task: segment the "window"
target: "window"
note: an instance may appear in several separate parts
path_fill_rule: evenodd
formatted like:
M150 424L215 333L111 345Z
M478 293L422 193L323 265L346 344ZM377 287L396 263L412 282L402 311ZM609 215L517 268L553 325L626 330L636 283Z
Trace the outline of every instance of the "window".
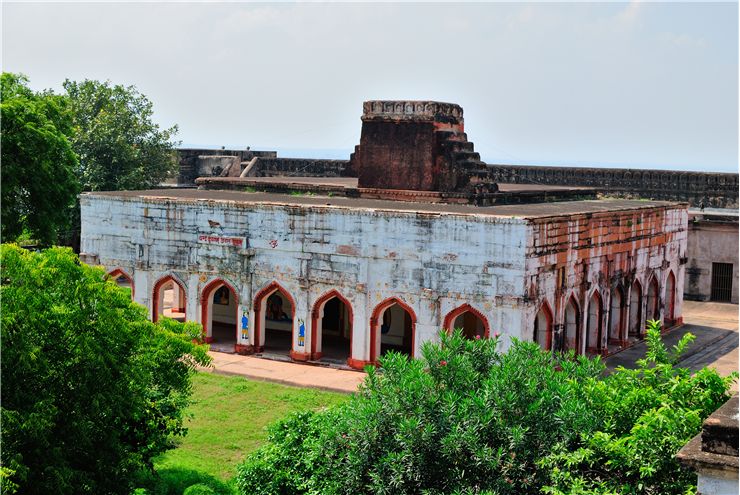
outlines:
M733 264L729 263L712 263L711 299L713 301L724 302L730 302L732 293L732 282Z

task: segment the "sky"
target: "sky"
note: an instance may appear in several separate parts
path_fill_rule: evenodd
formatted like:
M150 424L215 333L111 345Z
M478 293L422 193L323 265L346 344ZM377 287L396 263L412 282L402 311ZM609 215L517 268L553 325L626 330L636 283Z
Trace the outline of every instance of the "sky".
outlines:
M153 101L156 121L165 128L177 123L182 145L279 150L279 156L346 158L360 139L362 101L377 99L439 100L463 106L466 132L484 161L493 163L651 168L738 172L738 7L736 3L371 3L2 3L2 69L27 74L33 88L61 90L63 80L100 79L136 87Z

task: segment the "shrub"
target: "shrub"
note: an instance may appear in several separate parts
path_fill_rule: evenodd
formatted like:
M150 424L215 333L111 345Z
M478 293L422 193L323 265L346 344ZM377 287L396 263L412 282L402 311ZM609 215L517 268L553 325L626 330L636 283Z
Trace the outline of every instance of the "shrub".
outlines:
M182 495L216 495L215 491L207 485L200 483L189 486L189 487L184 490Z
M701 420L725 400L731 379L724 379L707 369L691 377L688 371L674 368L675 357L662 348L658 329L650 328L649 357L639 363L639 370L620 369L605 379L601 360L544 352L534 343L515 341L507 353L496 352L497 340L467 340L457 331L451 336L440 333L441 344L425 343L418 361L392 352L381 358L381 371L369 367L366 382L350 401L323 412L296 414L270 427L269 443L248 457L238 469L237 486L243 494L331 494L358 493L391 494L420 493L428 494L617 493L681 493L690 488L692 479L672 458L680 446L699 430ZM691 339L687 336L676 351L681 351Z
M152 458L173 446L173 436L185 434L182 413L189 400L191 375L197 364L207 364L209 360L204 347L194 344L192 339L202 331L195 323L181 324L166 318L155 325L148 320L146 309L132 302L129 295L113 282L105 279L103 270L83 265L69 249L53 248L41 253L32 253L11 245L3 245L0 251L2 312L2 440L3 487L17 485L19 493L130 493L136 471L152 467Z
M540 468L552 471L551 485L545 492L555 494L577 494L638 493L668 495L684 493L695 488L696 476L692 471L682 468L675 458L676 452L701 430L702 421L728 399L727 390L737 374L722 379L714 370L704 368L692 376L689 369L674 366L695 336L687 333L670 353L660 339L660 321L649 321L647 335L648 351L645 359L639 360L636 369L618 368L611 376L587 384L587 393L594 411L604 419L596 430L582 432L578 448L560 445L540 462Z

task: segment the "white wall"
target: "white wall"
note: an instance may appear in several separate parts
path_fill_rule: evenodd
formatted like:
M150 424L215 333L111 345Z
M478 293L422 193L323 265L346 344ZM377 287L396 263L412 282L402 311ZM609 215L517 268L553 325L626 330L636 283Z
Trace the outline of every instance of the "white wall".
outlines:
M250 338L254 327L253 299L257 292L275 280L296 300L295 325L302 318L310 339L311 311L316 300L332 289L336 289L353 305L353 358L361 360L369 359L369 319L377 304L390 297L398 297L413 309L417 317L415 353L424 340L436 339L446 313L466 302L472 304L489 320L491 328L512 336L520 336L526 221L519 218L326 207L300 207L281 205L245 205L229 202L161 199L84 194L81 198L83 225L82 252L99 256L100 265L122 267L134 275L137 301L151 308L151 289L158 278L173 273L186 286L187 320L200 321L200 293L205 285L219 276L240 291L240 308L249 310ZM249 238L250 249L200 243L200 234ZM209 220L221 224L217 230L210 227Z
M248 311L250 343L254 343L254 296L275 280L295 299L294 329L302 319L306 327L306 352L310 349L311 311L316 300L335 288L353 305L353 359L369 360L370 350L369 320L378 303L395 296L412 308L417 318L414 346L415 355L424 341L437 339L446 314L464 304L470 304L486 318L492 334L501 333L502 350L508 347L514 337L531 341L534 319L541 302L547 298L555 316L555 324L561 323L566 299L573 292L579 302L582 320L588 313L587 300L597 288L604 299L604 329L608 321L609 291L614 278L638 277L647 291L647 277L655 272L663 289L669 268L675 270L679 297L683 290L684 270L678 259L686 254L686 207L643 207L619 213L609 212L535 219L473 214L456 214L318 206L271 204L243 204L230 201L126 197L90 193L81 195L83 254L96 256L105 267L121 267L135 277L135 300L151 309L151 292L156 280L171 273L186 287L187 320L200 321L200 294L205 285L218 277L230 283L239 293L239 316ZM201 234L248 238L249 248L199 243ZM556 288L557 268L565 268L565 288ZM676 315L681 315L681 297L676 298ZM293 334L297 350L297 329ZM614 227L616 216L622 224Z

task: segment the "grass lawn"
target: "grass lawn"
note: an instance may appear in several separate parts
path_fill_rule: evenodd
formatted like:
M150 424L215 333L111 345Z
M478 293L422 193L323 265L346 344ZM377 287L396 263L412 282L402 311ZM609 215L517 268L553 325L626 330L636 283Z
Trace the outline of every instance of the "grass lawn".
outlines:
M236 472L236 466L248 454L264 443L267 435L266 426L294 411L316 409L335 404L347 399L347 395L310 389L291 387L278 384L248 380L242 377L226 376L208 373L197 373L193 380L193 403L187 412L190 417L185 421L189 431L186 437L178 439L178 447L156 459L155 466L159 476L142 480L140 486L146 487L150 495L181 495L184 489L195 483L205 483L219 493L232 494L232 480Z

